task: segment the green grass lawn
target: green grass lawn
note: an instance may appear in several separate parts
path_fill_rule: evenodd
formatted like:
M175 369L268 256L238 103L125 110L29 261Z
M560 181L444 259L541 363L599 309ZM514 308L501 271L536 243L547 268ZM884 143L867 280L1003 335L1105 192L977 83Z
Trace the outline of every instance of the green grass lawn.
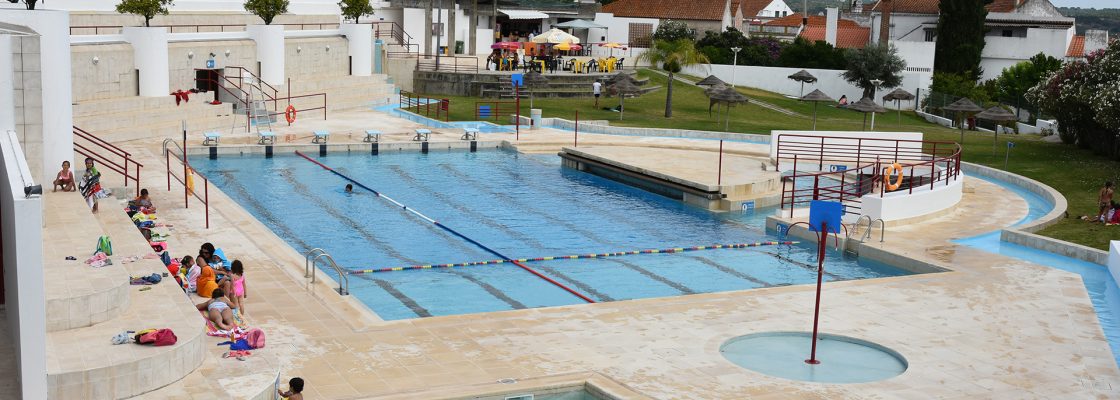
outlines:
M1096 213L1096 193L1105 180L1117 180L1118 163L1072 146L1042 141L1038 136L1016 135L1001 135L995 155L992 150L993 136L986 133L966 132L963 160L1017 173L1045 183L1062 193L1069 203L1069 218L1038 233L1047 236L1105 250L1110 239L1120 238L1120 226L1110 227L1078 220L1077 216ZM619 113L600 109L617 105L618 97L604 97L600 99L600 108L595 108L593 98L570 98L534 99L534 107L543 109L544 117L574 118L577 109L581 120L609 120L612 125L623 126L723 131L724 122L708 115L708 99L701 88L680 82L674 83L673 118L664 118L666 77L643 69L638 75L650 78L652 85L663 86L658 90L637 98L627 99L624 119L619 121ZM772 130L810 130L813 105L770 92L748 88L739 88L744 95L799 113L805 117L789 116L754 104L740 105L731 109L729 132L768 134ZM876 131L923 131L927 140L960 141L958 131L927 123L915 114L903 112L900 124L894 111L877 116ZM862 130L864 117L861 113L822 104L818 106L817 130ZM432 96L450 98L450 120L473 120L476 101L495 100L470 97ZM1016 142L1008 165L1004 169L1004 150L1007 139ZM523 98L521 106L522 115L529 115L529 100Z

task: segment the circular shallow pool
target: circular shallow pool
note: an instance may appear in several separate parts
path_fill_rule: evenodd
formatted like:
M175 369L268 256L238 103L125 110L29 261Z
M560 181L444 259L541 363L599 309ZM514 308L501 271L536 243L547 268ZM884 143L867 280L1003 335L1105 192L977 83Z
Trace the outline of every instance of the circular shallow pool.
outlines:
M809 358L812 340L810 332L765 332L736 337L723 344L720 351L723 356L736 365L771 376L794 380L828 383L861 383L887 379L902 374L909 367L904 357L891 349L867 341L838 335L822 334L818 335L817 354L818 365L805 362Z

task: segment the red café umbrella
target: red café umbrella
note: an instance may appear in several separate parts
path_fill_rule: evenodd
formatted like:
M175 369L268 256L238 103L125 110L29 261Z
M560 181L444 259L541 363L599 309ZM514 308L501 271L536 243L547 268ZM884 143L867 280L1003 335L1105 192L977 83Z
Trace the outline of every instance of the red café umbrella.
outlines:
M491 49L512 50L516 50L521 48L521 42L499 42L491 45Z

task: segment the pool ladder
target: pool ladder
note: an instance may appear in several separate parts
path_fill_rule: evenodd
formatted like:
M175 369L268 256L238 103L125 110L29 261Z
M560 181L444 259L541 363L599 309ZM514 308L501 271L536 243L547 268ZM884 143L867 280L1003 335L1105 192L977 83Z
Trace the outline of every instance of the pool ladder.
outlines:
M349 295L349 289L348 276L345 270L338 266L332 256L324 250L320 248L315 248L305 254L305 278L310 278L313 285L315 282L315 275L312 269L320 260L325 260L327 266L329 266L339 275L339 287L336 291L341 295Z
M855 224L856 231L858 232L858 228L862 225L862 221L865 217L868 221L867 229L862 237L859 241L863 242L870 238L872 233L872 228L875 222L878 222L880 227L880 242L885 242L885 221L881 218L873 220L870 216L866 215L861 215L857 220Z

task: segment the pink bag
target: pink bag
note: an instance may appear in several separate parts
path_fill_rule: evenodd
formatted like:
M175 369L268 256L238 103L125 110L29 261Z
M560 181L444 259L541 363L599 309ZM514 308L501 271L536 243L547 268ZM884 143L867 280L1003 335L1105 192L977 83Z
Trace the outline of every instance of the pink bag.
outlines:
M249 346L255 349L259 349L265 347L265 337L264 333L261 329L257 328L252 328L247 332L245 339Z

